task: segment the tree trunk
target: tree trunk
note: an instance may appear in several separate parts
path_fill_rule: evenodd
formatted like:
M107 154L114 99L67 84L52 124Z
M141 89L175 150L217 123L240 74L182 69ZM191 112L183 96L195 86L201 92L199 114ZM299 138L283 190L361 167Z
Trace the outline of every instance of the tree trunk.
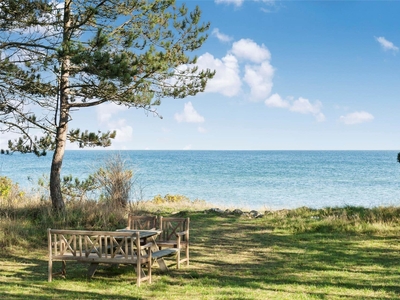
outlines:
M53 156L51 167L50 178L50 194L54 211L63 212L65 209L65 205L62 194L61 187L61 170L65 149L65 136L67 135L62 132L66 133L66 129L58 128L57 133L56 140L57 138L56 147Z
M65 205L62 194L61 187L61 169L65 151L67 136L69 113L69 88L70 66L69 46L71 26L71 14L70 7L72 3L72 0L65 0L63 33L62 56L60 59L61 63L61 70L59 86L59 103L57 103L57 108L59 112L59 117L56 135L56 144L53 156L50 175L50 193L53 209L62 213L65 209Z

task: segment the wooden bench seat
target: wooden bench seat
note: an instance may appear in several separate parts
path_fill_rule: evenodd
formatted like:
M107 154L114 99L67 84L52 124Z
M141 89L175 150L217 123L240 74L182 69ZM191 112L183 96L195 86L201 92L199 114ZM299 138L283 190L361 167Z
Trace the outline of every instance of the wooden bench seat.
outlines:
M140 233L107 231L66 230L48 229L48 248L49 254L48 277L48 282L52 281L52 276L56 274L66 275L66 261L73 261L89 263L88 276L93 276L99 263L110 264L130 264L135 267L137 278L136 282L138 287L142 281L149 281L151 284L151 271L152 255L151 251L152 243L141 245L140 240ZM58 273L53 273L53 261L62 261L62 271ZM142 265L146 266L147 272L147 276L144 272Z
M166 249L159 250L152 253L152 257L153 259L157 259L163 257L167 257L177 255L177 254L179 251L179 249L175 248L164 248Z

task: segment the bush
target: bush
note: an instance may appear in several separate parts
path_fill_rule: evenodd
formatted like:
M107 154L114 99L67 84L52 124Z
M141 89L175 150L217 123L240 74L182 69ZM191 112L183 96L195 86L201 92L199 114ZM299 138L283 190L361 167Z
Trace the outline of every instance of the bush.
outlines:
M109 158L105 163L105 167L101 168L93 175L94 179L102 190L102 195L104 200L110 204L119 207L126 207L129 201L132 188L134 183L133 178L133 171L126 168L126 163L119 154Z
M155 204L175 203L190 202L190 200L188 197L181 195L173 195L167 194L163 197L160 195L155 196L151 201L152 202Z

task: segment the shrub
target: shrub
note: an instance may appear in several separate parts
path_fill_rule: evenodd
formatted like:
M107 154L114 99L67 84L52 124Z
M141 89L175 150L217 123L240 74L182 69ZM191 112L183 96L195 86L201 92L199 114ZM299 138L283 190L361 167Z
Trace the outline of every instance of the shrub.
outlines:
M129 201L131 191L134 183L133 178L133 171L126 168L126 162L119 154L111 157L105 162L105 166L101 168L93 175L94 179L102 190L103 199L107 202L113 205L121 207L126 207Z
M10 178L4 176L0 176L0 197L4 198L9 196L13 187L13 184Z
M174 195L166 194L163 198L161 195L157 195L150 201L153 202L155 204L174 203L190 202L190 200L188 197L181 195Z

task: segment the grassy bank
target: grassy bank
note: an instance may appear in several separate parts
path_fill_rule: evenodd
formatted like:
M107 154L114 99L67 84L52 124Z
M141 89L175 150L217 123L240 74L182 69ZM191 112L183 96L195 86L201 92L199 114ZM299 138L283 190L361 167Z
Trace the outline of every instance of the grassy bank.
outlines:
M180 203L147 203L130 206L125 210L109 207L101 203L85 201L68 203L67 215L52 217L48 202L34 201L19 203L2 203L0 210L0 295L8 299L105 299L259 299L400 299L400 208L394 207L368 209L359 207L330 208L315 210L304 208L266 212L262 218L252 219L230 213L220 213L208 211L206 205L185 200ZM179 211L178 215L191 217L191 266L176 270L173 266L167 274L154 269L152 285L145 283L139 289L135 284L135 274L131 266L122 266L118 268L101 268L91 280L86 279L86 266L78 263L67 263L67 278L56 277L51 283L47 283L47 251L46 228L59 228L114 229L124 227L128 210L142 214L147 213L168 215Z

